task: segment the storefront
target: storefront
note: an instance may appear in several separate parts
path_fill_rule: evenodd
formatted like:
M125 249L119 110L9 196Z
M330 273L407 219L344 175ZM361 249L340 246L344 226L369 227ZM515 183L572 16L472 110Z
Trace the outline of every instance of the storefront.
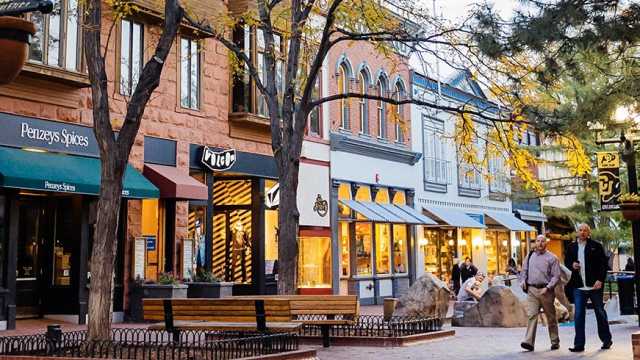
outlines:
M384 297L398 297L406 292L410 284L411 260L415 257L412 246L415 242L415 225L436 225L433 220L417 212L410 206L413 194L413 190L387 187L370 184L343 182L333 182L338 189L338 238L341 245L340 262L340 270L341 278L348 283L348 293L359 295L362 304L381 304Z
M520 231L516 233L516 238L520 241L520 246L518 255L517 264L521 265L523 260L530 250L531 242L535 241L536 234L543 234L547 233L545 224L547 221L547 217L542 211L541 203L539 199L526 200L514 200L513 205L512 205L515 216L532 228L531 231ZM555 242L552 240L550 248L557 256L561 257L563 253L561 242Z
M86 321L90 258L93 233L92 226L96 220L96 203L100 188L100 162L97 145L91 128L0 113L0 183L0 255L4 267L0 279L3 288L0 307L0 327L14 329L16 318L45 317L81 323ZM159 190L129 164L123 180L123 198L128 199L158 198ZM126 221L121 221L118 233L118 254L116 258L114 312L122 311L123 303L124 261L124 244ZM124 200L120 217L126 219L126 202Z

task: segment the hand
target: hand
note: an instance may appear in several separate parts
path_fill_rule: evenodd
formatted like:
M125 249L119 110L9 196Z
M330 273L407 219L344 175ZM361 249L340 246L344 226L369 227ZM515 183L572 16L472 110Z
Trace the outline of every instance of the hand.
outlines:
M581 266L579 262L574 262L572 266L573 266L573 269L578 270L579 270Z
M540 294L543 295L547 294L549 289L547 287L543 287L545 288L542 288Z
M593 289L598 290L602 288L603 287L603 283L600 281L595 281L594 286L593 284Z

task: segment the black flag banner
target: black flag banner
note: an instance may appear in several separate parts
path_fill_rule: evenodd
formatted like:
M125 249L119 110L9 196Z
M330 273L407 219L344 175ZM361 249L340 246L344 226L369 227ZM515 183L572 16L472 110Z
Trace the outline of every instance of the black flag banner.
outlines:
M598 185L601 208L601 211L619 210L619 205L618 200L621 191L621 187L619 174L620 156L618 152L597 152L598 178Z

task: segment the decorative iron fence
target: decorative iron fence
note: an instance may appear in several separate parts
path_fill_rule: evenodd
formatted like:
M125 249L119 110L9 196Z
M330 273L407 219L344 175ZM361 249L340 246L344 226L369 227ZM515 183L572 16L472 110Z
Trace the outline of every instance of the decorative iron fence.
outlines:
M299 350L299 340L296 334L244 334L204 331L182 331L176 339L170 332L141 329L113 329L111 340L101 341L86 341L86 331L80 331L63 333L59 328L55 329L50 328L46 334L27 336L0 337L0 355L24 355L58 357L77 357L88 358L170 360L202 359L207 360L224 360L272 354Z
M443 323L442 319L438 318L400 317L393 317L387 321L381 315L361 315L355 319L353 323L349 324L331 326L330 333L330 337L399 337L427 333L442 330ZM305 324L300 332L300 336L321 336L321 327L318 325L309 325ZM327 317L319 316L309 315L307 316L300 316L299 319L314 320L323 320Z

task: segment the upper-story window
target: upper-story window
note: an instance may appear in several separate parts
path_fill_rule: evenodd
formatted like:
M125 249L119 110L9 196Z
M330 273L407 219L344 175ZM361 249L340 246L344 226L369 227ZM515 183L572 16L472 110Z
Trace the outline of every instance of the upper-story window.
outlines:
M478 164L472 164L465 162L459 155L458 160L458 184L459 188L470 189L479 191L481 188L481 173ZM465 149L465 151L472 151L474 150L480 152L480 143L478 135L474 133L472 141L472 149ZM482 158L479 155L478 158Z
M245 68L245 71L234 75L233 79L232 98L232 112L253 113L262 116L268 116L268 112L267 99L257 87L255 81ZM265 56L266 48L266 44L263 30L255 27L244 26L236 28L233 34L233 41L244 50L257 72L258 77L264 86L266 86L265 76L268 72ZM274 33L274 43L276 62L275 76L276 88L279 94L283 94L283 66L284 62L283 57L285 53L284 44L280 35Z
M505 163L503 157L499 155L495 156L490 156L488 163L489 179L489 191L497 193L508 193L508 181L509 181L507 173L505 170Z
M136 87L143 68L144 39L143 28L142 24L129 20L122 19L121 24L120 55L120 94L127 96L132 94Z
M348 72L347 68L345 64L341 64L338 68L337 81L337 86L339 94L344 94L348 93L349 89L349 85ZM340 127L343 129L350 129L349 108L349 103L348 99L340 99L340 116L341 120Z
M312 109L309 115L308 134L315 137L322 137L321 107L323 105L319 105ZM321 90L321 84L322 72L318 72L316 80L314 87L312 91L312 101L318 100L320 98Z
M444 121L431 117L426 114L422 114L423 125L424 167L424 177L426 182L434 184L445 185L450 183L450 162L446 157L446 141L444 137Z
M360 133L367 135L369 134L369 126L368 103L367 99L363 97L359 101L359 111L360 129ZM369 82L369 77L366 71L364 69L359 72L358 77L358 85L359 93L363 95L367 94L367 90Z
M81 36L81 30L78 17L79 9L78 0L53 0L53 11L49 14L43 14L39 12L34 12L30 14L30 19L34 24L36 29L36 33L31 39L29 50L29 60L33 62L77 72L81 71L82 57Z
M386 126L387 128L386 109L386 103L381 99L386 96L387 90L387 86L386 81L383 76L380 76L377 81L376 85L377 91L377 95L381 98L377 102L378 131L378 138L383 139L387 139L387 133Z
M403 121L403 105L398 104L394 106L395 118L395 141L399 143L404 142L404 136L401 122ZM405 96L405 92L404 87L401 81L397 81L395 85L394 97L397 102L401 101Z
M180 38L180 101L182 107L197 110L200 105L200 55L199 46L197 41L185 38Z

